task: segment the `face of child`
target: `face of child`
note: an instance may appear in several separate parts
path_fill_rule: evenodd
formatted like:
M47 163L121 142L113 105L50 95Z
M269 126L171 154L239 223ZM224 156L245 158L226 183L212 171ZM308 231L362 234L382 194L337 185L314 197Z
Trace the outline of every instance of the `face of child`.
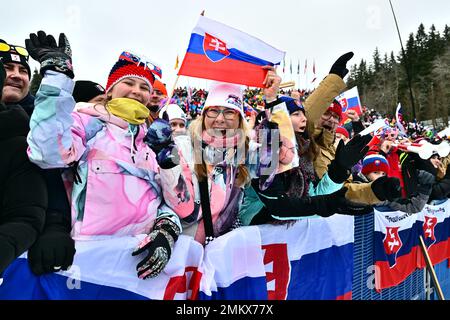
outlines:
M307 119L303 112L300 110L293 112L290 116L292 125L295 132L297 132L301 133L305 132L307 121Z
M381 177L386 176L386 173L383 171L373 171L366 175L366 176L370 182L372 182Z
M173 135L182 135L186 133L186 127L185 122L181 119L174 119L170 121L170 125L172 130Z

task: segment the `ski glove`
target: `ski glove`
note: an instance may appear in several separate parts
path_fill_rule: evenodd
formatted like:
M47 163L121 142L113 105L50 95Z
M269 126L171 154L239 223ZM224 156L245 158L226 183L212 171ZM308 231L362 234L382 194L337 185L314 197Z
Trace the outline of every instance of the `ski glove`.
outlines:
M30 38L25 40L26 47L32 58L40 63L41 67L40 72L43 77L46 70L51 70L65 74L72 79L74 78L73 68L71 59L72 53L70 45L64 33L61 33L59 37L59 41L58 45L52 35L48 35L43 31L38 31L37 34L31 33Z
M349 71L346 67L347 62L354 56L354 52L348 52L337 59L335 63L333 64L329 73L331 74L335 74L342 78L342 79L347 75Z
M336 149L335 157L328 167L328 174L331 180L336 183L342 183L350 176L350 172L351 168L359 162L366 154L369 149L366 144L371 140L371 135L360 136L362 135L354 135L356 136L346 144L341 139Z
M401 187L399 178L389 177L384 176L377 179L372 183L371 188L377 198L382 201L392 201L396 199L401 197Z
M322 217L328 217L336 213L348 215L362 215L373 211L372 207L352 202L346 199L345 196L347 189L345 187L331 194L308 197L296 198L283 195L276 197L267 197L263 196L259 193L261 200L267 208L270 215L286 218L293 218L303 216L307 216L318 215Z
M432 187L435 182L435 176L432 174L424 170L419 170L417 175L418 181L418 189L417 189L419 193L429 196L430 195L432 191Z
M152 232L145 237L144 239L133 252L131 256L135 256L145 252L147 253L146 257L141 261L138 264L136 268L138 273L137 274L140 279L144 279L153 278L160 274L167 264L169 260L175 243L181 231L177 225L168 219L162 218L156 222Z
M75 247L75 243L70 234L65 228L58 226L50 226L38 238L28 252L28 260L30 268L35 275L41 275L47 273L57 272L61 270L68 270L72 264L76 250Z

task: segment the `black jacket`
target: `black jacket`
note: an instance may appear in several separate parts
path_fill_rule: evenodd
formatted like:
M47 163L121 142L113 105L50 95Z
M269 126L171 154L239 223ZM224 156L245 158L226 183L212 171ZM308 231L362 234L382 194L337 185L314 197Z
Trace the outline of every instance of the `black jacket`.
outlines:
M0 103L0 148L1 152L0 161L0 274L16 258L24 252L33 244L44 225L47 202L47 188L39 168L30 162L26 153L27 147L26 136L29 130L29 119L26 113L20 108L9 108Z
M15 108L20 106L22 108L26 111L27 115L31 118L31 116L34 110L34 107L35 97L28 93L22 100L16 103L10 103L12 104L5 103L7 107L11 108Z
M430 198L432 200L442 200L450 197L450 167L447 167L446 176L445 174L444 178L436 182L433 186L432 192Z

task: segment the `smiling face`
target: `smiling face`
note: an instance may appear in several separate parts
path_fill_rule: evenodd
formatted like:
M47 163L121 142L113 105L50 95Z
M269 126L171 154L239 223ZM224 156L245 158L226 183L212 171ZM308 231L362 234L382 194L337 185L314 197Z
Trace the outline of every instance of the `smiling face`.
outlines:
M215 106L212 106L207 108L204 112L204 125L206 130L212 129L215 135L223 135L229 130L235 130L239 128L240 120L240 116L239 112L233 109Z
M5 63L4 67L6 71L6 77L3 90L2 101L5 103L16 103L22 100L28 94L30 85L30 81L27 69L23 65L16 63Z
M143 79L133 77L129 77L122 80L116 84L114 86L111 90L110 93L112 99L119 98L128 98L133 99L145 105L149 102L150 98L150 93L151 89L146 81L142 80Z

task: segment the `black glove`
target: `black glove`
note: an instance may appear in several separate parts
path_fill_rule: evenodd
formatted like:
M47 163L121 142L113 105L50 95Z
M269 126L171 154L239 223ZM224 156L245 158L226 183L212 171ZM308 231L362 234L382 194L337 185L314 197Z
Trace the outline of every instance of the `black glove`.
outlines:
M435 176L432 174L424 170L418 170L418 176L417 174L418 182L418 187L417 191L422 194L428 195L429 196L430 195L432 191L432 187L435 182Z
M389 200L387 201L392 201L396 199L401 197L401 189L400 180L397 178L383 176L377 179L372 183L371 188L377 198L382 201Z
M2 278L2 274L5 269L16 259L16 251L13 245L9 243L8 239L6 238L0 237L0 279Z
M135 256L147 251L146 257L140 262L138 264L136 268L138 277L141 279L153 278L160 274L169 261L174 245L181 231L177 225L168 219L162 218L156 222L152 232L144 238L144 239L133 252L131 256Z
M265 197L259 192L260 198L266 207L269 214L285 218L318 215L324 217L328 217L336 213L350 215L360 215L372 212L373 210L371 206L354 203L346 199L345 196L347 188L343 188L331 194L314 196L310 197L296 198L290 197L283 195L276 197Z
M70 234L65 228L58 226L48 226L33 245L28 252L28 260L30 268L34 274L39 275L47 273L57 272L61 270L68 270L71 265L72 265L74 256L76 251L75 247L75 243Z
M348 52L337 59L335 63L333 64L329 73L331 74L335 74L339 76L343 79L347 74L349 71L346 67L347 62L354 56L354 52Z
M172 143L167 147L163 149L158 153L157 157L157 161L159 165L162 169L170 169L180 164L180 161L178 152L178 148L177 148L175 143Z
M336 183L342 183L350 176L350 172L351 168L359 162L366 154L369 149L366 144L373 138L369 135L362 136L360 135L355 135L353 139L351 139L346 145L341 139L336 149L335 157L328 167L328 174L331 180Z
M72 53L70 45L64 33L60 33L58 46L52 35L46 35L46 33L39 30L37 34L30 34L30 39L25 40L26 47L32 58L41 64L41 68L40 71L42 76L46 70L51 70L63 73L73 79L74 77L73 68L71 58Z
M312 201L317 207L317 214L323 217L327 217L332 215L336 213L338 214L351 215L363 215L368 213L373 212L372 206L365 205L352 202L346 199L345 195L348 189L345 187L331 194L311 197Z

